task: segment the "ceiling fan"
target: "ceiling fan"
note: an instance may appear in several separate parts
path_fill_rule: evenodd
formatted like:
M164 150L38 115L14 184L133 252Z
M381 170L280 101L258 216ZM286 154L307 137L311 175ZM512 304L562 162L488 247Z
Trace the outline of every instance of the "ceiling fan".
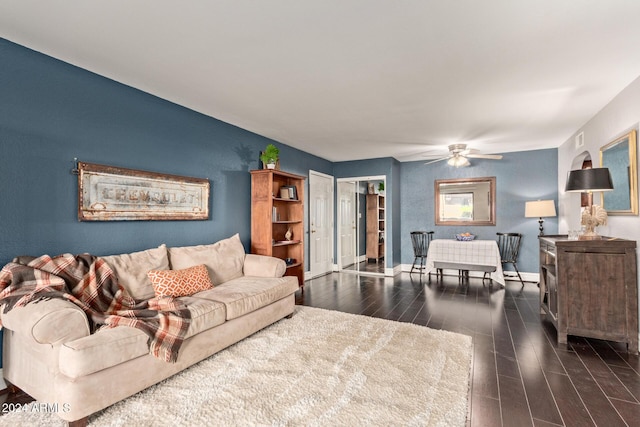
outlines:
M453 144L448 146L449 153L447 156L424 163L429 164L441 161L446 160L449 165L457 168L460 167L465 167L470 165L468 158L476 158L500 160L504 156L495 154L481 154L476 150L472 149L468 149L466 144Z

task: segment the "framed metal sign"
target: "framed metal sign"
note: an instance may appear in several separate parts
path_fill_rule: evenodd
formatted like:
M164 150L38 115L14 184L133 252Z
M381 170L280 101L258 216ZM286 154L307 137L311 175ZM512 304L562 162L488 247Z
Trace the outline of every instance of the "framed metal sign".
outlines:
M78 221L155 220L205 220L209 218L209 204L210 184L208 179L204 179L171 175L88 163L78 162Z

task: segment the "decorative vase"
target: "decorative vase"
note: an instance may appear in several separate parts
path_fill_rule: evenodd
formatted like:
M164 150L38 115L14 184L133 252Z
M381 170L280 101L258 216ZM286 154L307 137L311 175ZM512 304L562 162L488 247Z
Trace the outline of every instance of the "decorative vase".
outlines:
M287 232L285 234L285 239L288 241L292 240L293 234L292 229L290 228L288 228Z

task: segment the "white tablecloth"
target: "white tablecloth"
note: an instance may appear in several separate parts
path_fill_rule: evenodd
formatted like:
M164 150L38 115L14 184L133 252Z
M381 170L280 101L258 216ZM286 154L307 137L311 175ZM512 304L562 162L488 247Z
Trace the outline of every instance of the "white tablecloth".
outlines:
M426 262L426 273L434 271L434 262L443 262L467 264L496 266L496 271L491 274L491 279L499 283L504 287L505 283L499 249L496 241L490 240L458 241L454 239L434 239L429 246Z

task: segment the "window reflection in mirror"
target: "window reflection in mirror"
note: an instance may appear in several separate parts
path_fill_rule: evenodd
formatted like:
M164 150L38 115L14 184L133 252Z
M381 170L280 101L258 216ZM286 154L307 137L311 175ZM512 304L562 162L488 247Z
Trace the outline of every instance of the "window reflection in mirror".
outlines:
M495 177L486 177L484 178L473 178L438 180L435 181L435 225L495 225Z
M474 192L454 193L450 193L446 191L446 188L441 187L440 204L440 217L446 221L466 221L473 220L474 214L473 206L474 202Z

